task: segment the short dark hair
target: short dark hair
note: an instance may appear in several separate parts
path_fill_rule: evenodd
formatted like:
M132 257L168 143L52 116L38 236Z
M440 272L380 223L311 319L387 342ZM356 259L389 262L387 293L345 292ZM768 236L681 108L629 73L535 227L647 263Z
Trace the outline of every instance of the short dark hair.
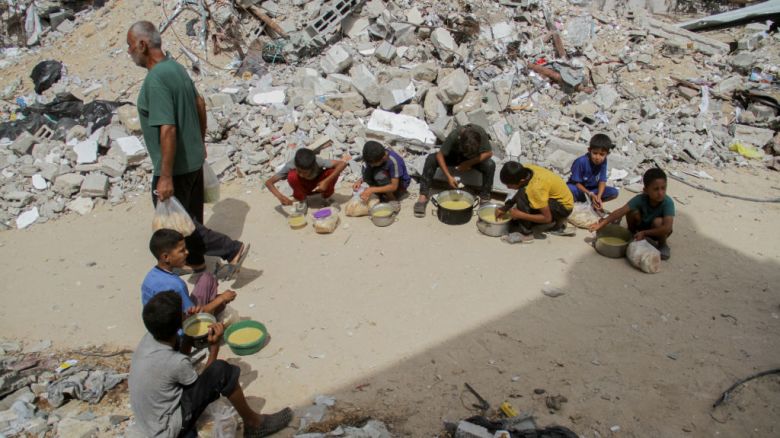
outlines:
M474 157L479 153L479 149L483 141L481 132L469 124L461 129L458 136L459 146L461 153L468 158Z
M316 154L308 148L303 148L296 151L294 158L294 163L296 168L304 170L313 170L316 166Z
M157 340L167 340L174 336L182 326L182 299L175 291L165 291L157 294L151 298L143 308L142 317L145 326L149 333Z
M367 141L364 145L362 155L363 153L363 158L366 163L375 163L382 159L386 152L385 148L381 143L374 141Z
M510 161L504 164L500 172L500 179L503 184L507 185L511 184L512 185L519 184L521 181L531 177L533 173L530 169L525 167L519 162Z
M667 176L665 172L661 169L656 167L649 169L644 173L643 178L643 183L645 187L648 186L656 180L658 179L662 179L667 182Z
M170 251L175 248L178 243L184 240L184 236L179 232L171 229L162 228L154 232L149 243L149 248L154 257L159 260L163 253Z
M615 147L612 141L607 135L603 134L595 134L591 139L589 143L589 148L594 149L603 149L608 152Z

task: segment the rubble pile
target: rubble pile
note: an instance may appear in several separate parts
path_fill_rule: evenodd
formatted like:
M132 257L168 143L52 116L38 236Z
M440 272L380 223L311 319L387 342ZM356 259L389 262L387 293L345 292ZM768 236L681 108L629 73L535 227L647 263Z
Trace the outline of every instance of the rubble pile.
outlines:
M126 351L115 353L74 353L82 360L72 359L61 361L72 354L54 351L50 340L22 343L12 341L0 341L0 436L44 436L79 437L94 436L100 433L106 436L119 436L125 430L130 419L126 391L108 392L126 379L127 373L117 373L115 369L127 369L129 365L128 359L122 356Z
M212 20L220 27L235 23L234 38L252 41L244 57L231 63L239 77L207 69L196 56L191 66L203 75L220 75L221 87L200 87L208 105L208 161L223 181L238 177L253 185L270 176L299 147L310 147L326 157L351 160L345 180L358 178L362 145L368 139L376 139L404 154L411 172L420 174L425 157L457 126L477 124L490 134L496 162L514 159L550 167L564 176L595 133L607 133L618 146L609 156L610 178L616 186L636 186L645 167L659 165L680 175L702 166L780 166L779 108L780 40L776 24L759 18L714 32L685 30L658 13L658 2L603 0L506 0L486 2L442 2L399 0L291 0L208 2ZM103 199L114 204L147 190L151 165L145 153L133 105L120 105L110 123L99 128L87 122L41 132L27 132L0 141L0 166L3 181L0 223L20 228L55 217L70 210L85 214ZM72 87L86 84L66 76L47 92L21 100L48 104ZM190 29L192 48L202 40L196 23ZM1 104L5 114L18 114L20 105ZM176 50L175 39L162 35L168 51ZM495 192L507 192L497 180Z

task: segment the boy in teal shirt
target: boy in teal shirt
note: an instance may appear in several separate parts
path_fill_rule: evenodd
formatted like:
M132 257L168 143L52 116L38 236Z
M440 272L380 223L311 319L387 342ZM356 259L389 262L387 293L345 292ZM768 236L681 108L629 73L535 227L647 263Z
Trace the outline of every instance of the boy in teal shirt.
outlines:
M673 200L666 194L667 184L667 177L663 170L655 167L645 172L643 179L643 193L634 197L624 206L615 211L591 227L590 231L598 231L606 225L620 219L625 215L629 230L633 232L635 240L641 240L646 238L660 250L662 260L668 260L670 256L670 249L667 243L668 237L672 234L675 209Z

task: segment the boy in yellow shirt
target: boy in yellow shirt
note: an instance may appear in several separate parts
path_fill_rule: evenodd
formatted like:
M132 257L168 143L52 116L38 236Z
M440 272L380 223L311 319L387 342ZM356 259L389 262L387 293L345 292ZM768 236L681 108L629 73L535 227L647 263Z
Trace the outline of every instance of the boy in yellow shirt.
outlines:
M533 241L533 232L547 232L554 235L574 236L574 228L567 227L566 220L571 213L574 204L573 195L563 179L551 171L535 165L523 165L518 162L506 162L500 172L500 179L508 188L518 190L514 198L508 201L505 207L496 212L497 216L508 212L519 230L503 237L503 240L509 243L527 243Z

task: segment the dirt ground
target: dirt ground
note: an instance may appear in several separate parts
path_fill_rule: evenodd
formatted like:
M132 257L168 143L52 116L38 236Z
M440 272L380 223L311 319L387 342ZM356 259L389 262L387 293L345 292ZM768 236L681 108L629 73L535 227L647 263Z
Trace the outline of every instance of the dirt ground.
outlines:
M441 430L442 422L472 416L472 397L462 389L467 381L495 406L506 399L520 411L533 411L540 425L562 424L585 436L610 436L613 425L621 428L615 436L777 436L780 432L780 378L762 378L737 391L733 400L712 413L710 406L737 379L780 364L780 296L778 288L780 204L731 201L671 181L669 191L678 207L671 259L656 275L641 274L625 261L602 258L587 244L589 233L580 230L575 238L553 237L526 245L508 245L478 233L474 224L447 227L431 215L419 220L411 215L411 200L405 201L399 221L388 228L375 228L367 218L345 218L333 235L316 235L311 227L298 231L289 230L271 194L238 182L223 187L223 199L209 211L208 225L252 244L253 249L238 280L228 285L239 292L233 308L242 316L265 322L273 339L259 354L238 359L225 348L222 355L243 367L242 384L257 406L273 409L286 405L305 408L317 394L334 394L342 407L353 407L391 420L399 436L432 436ZM97 344L133 348L144 333L138 287L154 261L147 249L152 209L145 193L124 205L99 207L85 218L74 215L25 230L0 233L3 285L0 327L4 336L19 339L52 339L58 349ZM780 177L776 172L706 169L719 180L709 185L731 193L771 197L780 196ZM545 408L545 396L560 394L568 399L559 412ZM565 295L553 299L540 293L545 284L563 289ZM626 191L615 204L623 203L632 195Z

